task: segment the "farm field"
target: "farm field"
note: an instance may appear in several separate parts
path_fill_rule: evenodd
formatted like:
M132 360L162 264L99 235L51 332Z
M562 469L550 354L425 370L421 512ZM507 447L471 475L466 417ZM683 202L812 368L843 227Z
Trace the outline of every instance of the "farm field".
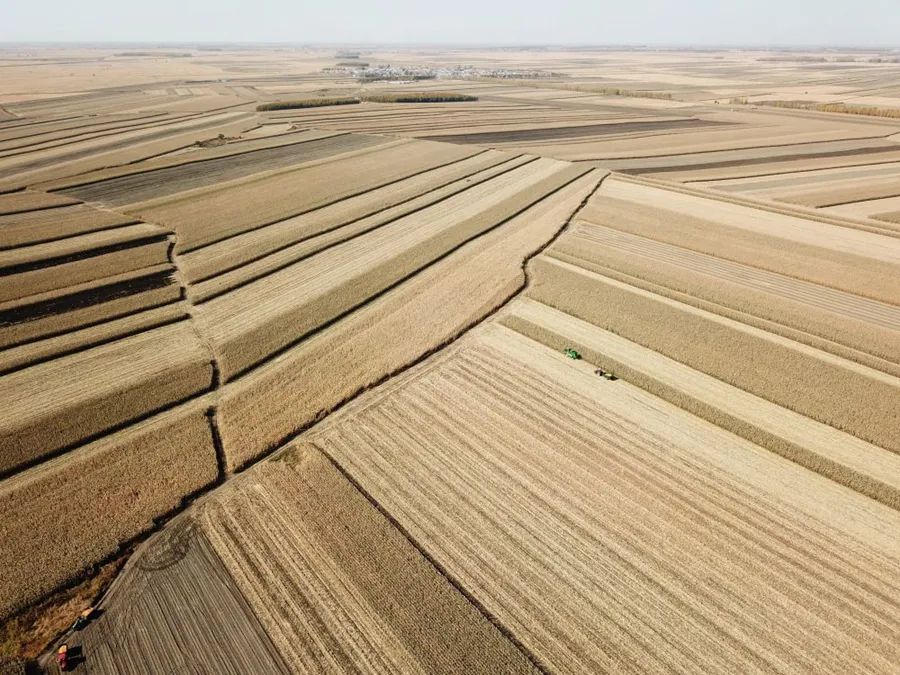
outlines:
M176 672L892 672L900 658L900 121L899 65L884 52L680 51L629 49L394 49L269 48L246 45L171 50L41 47L50 65L12 47L0 57L0 378L0 661L55 672L51 651L64 640L85 673ZM58 610L74 596L103 610L80 631ZM126 557L123 569L97 594L99 571Z

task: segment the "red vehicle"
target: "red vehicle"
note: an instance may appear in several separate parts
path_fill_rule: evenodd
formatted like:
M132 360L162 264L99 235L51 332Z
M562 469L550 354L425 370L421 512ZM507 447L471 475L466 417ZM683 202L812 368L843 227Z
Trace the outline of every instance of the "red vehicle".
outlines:
M58 649L56 655L56 661L60 671L67 671L69 667L68 650L68 645L63 643Z

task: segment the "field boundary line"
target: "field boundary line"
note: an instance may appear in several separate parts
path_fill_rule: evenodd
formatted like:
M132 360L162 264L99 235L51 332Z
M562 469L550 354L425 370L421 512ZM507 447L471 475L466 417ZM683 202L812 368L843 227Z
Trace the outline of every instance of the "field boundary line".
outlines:
M212 157L205 157L161 167L153 167L109 177L72 183L53 187L46 191L55 193L78 188L120 178L143 175L175 167L189 166L224 158L242 156L273 149L301 144L313 141L330 139L341 136L349 135L349 132L338 132L319 137L258 148ZM123 168L140 162L158 158L172 152L168 151L108 168ZM240 141L234 141L233 145L257 139L244 139ZM298 130L292 133L302 133L306 130ZM78 179L76 174L72 179ZM98 169L94 171L101 171L105 169ZM191 147L191 144L183 147Z
M326 450L314 441L306 441L318 452L385 518L418 552L424 559L492 625L499 631L501 635L517 648L527 659L538 672L547 675L551 672L548 666L528 647L494 614L479 600L445 567L435 558L418 541L363 485Z
M395 222L400 219L414 214L438 204L497 177L523 167L540 159L535 156L527 161L511 167L479 181L468 185L453 193L440 198L346 237L332 242L314 251L308 252L265 271L242 279L228 287L203 295L195 300L195 304L199 305L246 286L341 244L351 241ZM397 207L445 187L444 185L393 205L339 224L302 238L228 269L223 274L238 270L248 265L258 262L289 248L328 233L335 231L359 221ZM216 274L191 282L191 288L195 285L218 278L222 274ZM496 168L495 165L484 170ZM468 177L463 176L460 181Z
M226 235L212 241L205 242L179 251L179 255L195 252L248 233L257 231L284 221L310 213L365 194L421 175L430 171L441 169L481 155L491 151L490 149L485 149L466 156L426 168L390 181L370 187L342 197L337 198L312 208L306 209L269 221ZM393 145L389 146L377 145L374 149L388 149L398 146ZM339 155L334 155L335 162L349 157ZM311 165L309 166L301 166L296 170L301 170L319 165ZM369 147L363 150L369 151ZM342 153L346 155L350 153Z
M482 230L451 247L363 300L342 311L337 315L303 334L299 335L281 347L237 371L228 378L228 382L233 382L247 375L259 367L269 362L315 335L320 333L343 319L393 290L439 262L445 259L466 245L497 229L513 219L537 205L591 172L593 167L574 176L557 187ZM553 243L559 235L557 234L549 243ZM526 257L526 263L534 256ZM529 278L526 272L526 283ZM564 227L569 225L568 219Z
M216 478L213 485L220 485L225 479L226 456L219 432L217 416L218 412L216 395L222 384L221 370L218 360L218 356L210 339L200 327L194 313L194 306L190 299L182 272L178 264L174 250L176 245L177 235L174 233L169 236L169 246L167 250L167 256L174 269L173 277L179 285L181 290L181 300L184 304L188 321L194 334L208 352L211 371L211 381L205 394L212 395L212 401L205 413L208 423L216 460Z
M588 194L575 208L560 228L543 244L523 258L520 269L524 272L521 284L494 307L462 327L455 333L410 361L396 368L369 384L360 387L325 410L320 411L314 419L282 437L254 458L236 467L232 473L236 474L244 471L256 463L277 452L328 417L356 399L361 395L376 388L416 366L447 348L473 329L484 323L499 313L515 299L523 294L531 284L531 277L527 267L529 262L550 247L575 221L578 214L598 190L609 173L600 176ZM599 171L593 167L585 176L592 171Z
M614 172L614 177L622 181L671 191L732 204L745 207L763 210L782 215L802 218L840 227L859 230L900 239L900 231L880 228L847 218L840 218L820 213L814 209L794 208L760 200L756 201L745 197L736 197L716 190L705 190L675 182L618 172Z

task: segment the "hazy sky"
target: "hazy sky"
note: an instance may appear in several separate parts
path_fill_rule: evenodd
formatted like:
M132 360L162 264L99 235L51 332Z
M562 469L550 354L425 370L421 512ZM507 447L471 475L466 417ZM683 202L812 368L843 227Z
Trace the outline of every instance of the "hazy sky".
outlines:
M0 41L76 41L339 42L551 44L695 44L900 45L900 0L541 0L442 0L438 2L401 0L0 0Z

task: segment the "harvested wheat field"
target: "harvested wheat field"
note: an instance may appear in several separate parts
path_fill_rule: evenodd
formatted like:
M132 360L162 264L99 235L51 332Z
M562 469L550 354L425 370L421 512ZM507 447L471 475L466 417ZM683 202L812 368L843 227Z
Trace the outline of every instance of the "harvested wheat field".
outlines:
M608 382L592 374L592 368L502 328L491 327L394 383L357 401L304 438L334 460L456 579L521 640L523 646L551 671L692 669L888 669L898 656L896 512L725 432L625 382Z
M178 46L7 46L0 56L0 561L0 672L57 672L55 649L67 644L70 670L86 673L538 672L893 673L900 662L900 92L900 66L887 50L359 47L200 44ZM80 602L97 608L84 625L72 626Z

